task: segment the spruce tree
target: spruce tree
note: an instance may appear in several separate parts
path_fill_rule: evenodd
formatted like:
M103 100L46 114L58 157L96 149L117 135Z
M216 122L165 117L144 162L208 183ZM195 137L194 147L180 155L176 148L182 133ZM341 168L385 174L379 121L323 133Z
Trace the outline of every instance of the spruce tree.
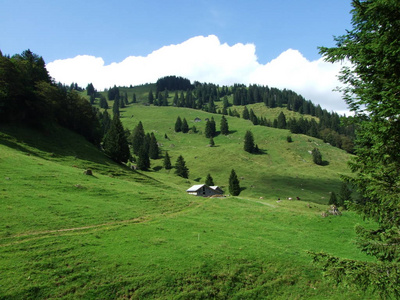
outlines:
M348 185L346 182L342 182L341 188L339 192L339 199L338 204L344 208L347 209L347 203L345 202L352 202L352 198L351 195L352 193L348 186Z
M250 117L249 112L246 106L245 106L242 113L242 118L246 120L249 120Z
M221 119L220 128L221 134L226 135L230 134L229 133L229 127L228 122L224 115L223 115Z
M175 132L181 132L182 130L182 121L180 117L181 116L178 116L176 121L175 124Z
M189 174L189 171L183 158L181 154L177 159L175 166L175 174L179 176L184 178L188 178Z
M151 89L148 95L148 102L149 104L153 104L154 100L154 96L152 91Z
M144 143L145 139L145 134L142 122L140 120L138 124L136 127L135 127L132 133L131 141L133 150L133 152L135 155L139 155L140 148L141 148Z
M254 153L255 146L254 142L254 138L252 132L248 130L245 135L244 140L244 149L245 151L250 153Z
M150 161L147 149L146 149L145 145L142 145L139 150L138 154L137 163L137 168L140 170L146 171L147 170L150 168Z
M233 168L231 171L231 173L229 179L229 190L230 194L234 196L238 196L240 193L240 186L238 178Z
M184 118L182 122L181 129L181 130L183 133L187 133L189 131L189 127L186 119Z
M215 143L213 137L211 137L209 143L210 146L213 147L215 146Z
M159 147L155 136L153 132L152 132L150 136L151 140L150 138L149 153L149 157L152 159L158 159L159 157Z
M286 118L284 113L282 112L280 112L279 116L278 114L277 124L277 128L282 129L286 129L287 127Z
M118 115L114 115L110 128L105 136L103 143L104 152L111 158L117 162L127 162L130 156L130 153L127 139L126 138L124 129Z
M213 179L209 173L206 178L205 183L207 186L214 186L214 182Z
M322 165L322 156L318 148L314 148L312 151L313 162L318 165Z
M168 170L172 168L172 167L169 154L168 155L168 151L167 151L164 157L163 163L163 167Z
M338 200L335 192L331 192L331 194L328 204L331 205L339 206Z

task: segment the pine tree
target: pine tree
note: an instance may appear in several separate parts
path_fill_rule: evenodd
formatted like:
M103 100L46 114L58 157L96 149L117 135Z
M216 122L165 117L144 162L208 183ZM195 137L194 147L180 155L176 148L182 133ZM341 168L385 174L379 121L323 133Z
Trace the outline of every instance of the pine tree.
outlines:
M152 159L158 159L159 157L159 147L155 136L153 132L152 132L150 136L151 138L149 148L149 157Z
M145 138L145 134L142 122L140 120L138 124L136 127L135 127L132 133L131 141L133 150L133 152L135 155L139 155L140 148L141 148L144 143Z
M181 130L183 133L187 133L189 131L189 127L186 119L184 118L182 122L181 129Z
M226 120L225 116L222 116L221 120L220 127L221 134L226 135L230 134L229 133L229 127L227 119Z
M106 109L110 108L109 107L108 103L106 99L103 95L100 95L100 103L99 101L100 108Z
M209 143L210 146L213 147L215 146L215 143L213 137L211 137Z
M168 170L172 168L172 167L170 159L168 152L169 151L167 151L164 157L163 163L163 167Z
M205 183L207 186L214 186L214 182L213 179L209 173L206 178Z
M229 179L229 190L230 194L234 196L238 196L240 193L240 186L238 178L233 168L231 171L231 173Z
M277 124L277 128L282 129L286 129L287 127L286 118L284 113L282 112L280 112L279 116L278 114Z
M132 103L137 103L136 95L134 92L132 98Z
M117 98L114 100L113 107L113 115L118 115L118 117L120 113L119 109L120 107L119 100L120 102L119 98Z
M331 205L339 206L338 200L336 195L335 192L331 192L330 200L329 200L328 204Z
M339 194L339 198L338 205L343 207L343 208L347 209L347 203L345 202L352 202L352 198L351 195L352 193L348 186L349 185L345 182L342 182L341 188Z
M175 174L179 176L184 178L188 178L189 174L189 171L187 167L183 157L180 155L177 160L175 166Z
M149 157L148 152L145 145L142 145L139 150L138 154L137 163L137 168L140 170L146 171L147 170L150 168L150 161Z
M180 117L181 116L178 116L176 121L175 124L175 132L181 132L182 130L182 121Z
M248 130L245 135L244 140L244 149L245 151L250 153L254 153L255 146L254 143L254 138L252 132Z
M313 162L318 165L322 165L323 161L322 160L322 156L318 148L314 148L312 151Z
M148 100L149 104L153 104L154 100L154 96L152 91L151 89L148 95Z
M126 138L124 129L118 115L114 115L110 128L107 133L104 139L103 144L104 151L109 157L118 162L127 162L130 156L130 153L127 139Z
M110 128L111 126L111 119L109 114L107 110L106 109L102 115L101 123L102 135L104 137Z
M246 106L245 106L242 113L242 118L246 120L249 120L250 117L249 112Z

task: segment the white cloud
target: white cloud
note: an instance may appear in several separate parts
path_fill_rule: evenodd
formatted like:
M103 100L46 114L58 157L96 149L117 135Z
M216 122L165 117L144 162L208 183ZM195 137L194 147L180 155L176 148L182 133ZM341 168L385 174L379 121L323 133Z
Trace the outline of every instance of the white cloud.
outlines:
M57 81L67 84L75 82L84 87L91 81L98 91L115 85L127 86L155 82L158 78L169 75L184 76L192 81L209 82L224 85L230 85L236 83L267 85L273 87L291 89L327 109L342 112L346 112L346 105L338 92L331 91L340 84L336 78L341 66L337 64L326 63L321 59L314 61L308 61L299 51L290 49L284 52L275 59L264 65L259 63L256 54L256 48L254 44L243 44L239 43L231 46L225 43L221 44L217 36L211 35L206 37L202 36L194 37L180 44L165 46L144 57L138 56L130 56L121 62L105 65L104 59L85 55L63 60L57 60L46 65L51 76Z

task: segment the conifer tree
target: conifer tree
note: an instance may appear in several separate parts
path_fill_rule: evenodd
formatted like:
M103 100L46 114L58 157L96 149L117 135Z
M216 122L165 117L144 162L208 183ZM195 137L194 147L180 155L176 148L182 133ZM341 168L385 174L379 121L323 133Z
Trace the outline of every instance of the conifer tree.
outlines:
M223 115L221 119L220 128L221 134L226 135L230 134L229 133L229 127L228 122L224 115Z
M339 206L337 197L335 192L331 192L330 200L329 200L328 204L331 205Z
M148 152L145 145L142 145L139 150L138 153L137 164L137 168L140 170L146 171L147 170L150 168L150 161L149 157Z
M151 140L150 138L149 153L149 157L152 159L158 159L159 157L159 147L155 136L153 132L152 132L150 136Z
M189 131L189 127L186 119L184 118L182 122L181 129L181 130L183 133L187 133Z
M151 89L148 95L148 100L149 104L153 104L154 100L154 96L152 91Z
M211 137L209 143L210 146L213 147L215 146L215 143L213 137Z
M189 171L183 158L181 154L177 159L175 166L175 174L179 176L184 178L188 178L189 174Z
M387 0L375 1L352 0L352 29L342 36L336 38L336 46L331 48L320 48L325 60L331 62L349 61L342 69L340 79L345 85L342 90L344 98L353 114L356 127L356 145L355 154L350 163L350 167L354 174L346 178L356 189L363 201L352 205L363 217L376 221L374 228L356 227L360 250L376 258L366 261L344 259L323 253L314 255L314 259L322 262L324 271L336 282L343 282L346 286L356 285L364 291L372 287L379 297L388 299L400 297L400 274L399 270L400 254L400 215L399 211L400 203L399 191L400 173L400 124L399 120L400 110L399 102L400 70L399 50L400 46L400 2Z
M136 127L135 127L132 133L132 139L131 137L133 152L135 155L139 155L140 148L144 145L145 139L145 134L142 122L140 120L138 124Z
M129 146L126 138L124 129L118 115L114 115L110 128L107 133L104 139L103 144L104 151L109 157L118 162L127 162L130 156Z
M254 153L255 146L254 142L254 138L252 132L248 130L245 135L244 140L244 149L245 151L250 153Z
M136 95L134 92L132 98L132 103L137 103Z
M339 198L338 205L343 207L343 208L347 209L347 205L346 202L351 202L352 200L351 194L352 194L351 190L349 188L347 183L346 182L342 182L341 188L339 194Z
M250 117L249 112L246 106L245 106L242 113L242 118L246 120L249 120Z
M164 157L163 163L163 167L168 170L172 168L172 167L169 154L168 155L168 151L167 151Z
M210 174L208 174L205 181L205 184L209 186L214 186L214 182L213 179Z
M101 123L102 135L104 137L110 128L111 124L111 119L109 114L107 110L107 108L102 115Z
M113 107L113 115L118 115L118 117L120 112L119 109L120 107L119 100L120 102L119 98L117 98L114 100Z
M231 173L229 179L229 190L230 194L234 196L238 196L240 193L240 186L238 178L233 168L231 171Z
M110 108L109 107L108 103L106 99L103 95L100 95L100 103L99 101L100 108L106 109Z
M287 127L286 118L284 113L282 112L280 112L279 116L278 114L277 124L277 128L282 129L286 129Z
M322 156L318 148L314 148L312 151L313 162L318 165L322 165Z
M175 132L181 132L182 130L182 121L180 117L181 116L178 116L176 121L175 124Z

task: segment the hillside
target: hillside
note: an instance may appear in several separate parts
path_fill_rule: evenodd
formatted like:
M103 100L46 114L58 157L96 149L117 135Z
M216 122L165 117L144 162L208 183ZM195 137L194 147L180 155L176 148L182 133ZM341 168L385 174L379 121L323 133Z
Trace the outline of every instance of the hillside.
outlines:
M209 141L204 135L206 119L215 118L217 130L220 126L221 115L208 113L200 110L178 107L147 106L142 104L147 102L147 94L154 86L143 86L139 88L123 89L123 93L127 92L129 100L135 92L139 103L129 105L121 110L121 120L125 128L132 131L137 124L141 121L146 132L154 132L163 152L168 151L173 163L179 155L183 155L190 171L189 178L192 182L203 183L209 172L216 183L227 190L229 173L233 167L241 180L242 196L261 197L272 199L295 197L299 197L308 201L326 203L331 191L338 191L340 187L340 175L348 173L347 162L350 156L344 151L324 143L319 139L299 134L292 134L287 130L283 130L262 126L254 126L250 121L234 117L226 116L230 130L230 135L226 136L220 134L214 138L215 147L208 147ZM246 106L255 111L257 115L271 119L276 118L282 110L290 119L304 117L298 113L281 108L268 109L265 105L258 103ZM255 142L262 151L262 154L254 155L243 151L243 140L246 130L251 130L255 138ZM174 132L174 125L178 116L187 120L191 129L194 125L198 131L186 134ZM319 148L323 156L324 166L318 166L313 163L311 153L314 148ZM153 171L162 169L162 160L152 161ZM151 176L161 176L165 179L166 171L162 170ZM287 143L287 135L292 135L293 143ZM240 112L244 107L233 107ZM172 175L166 180L175 180ZM195 122L196 118L200 118L201 122ZM181 190L188 188L189 183ZM222 102L216 102L217 107ZM309 115L304 118L314 118ZM172 99L173 92L169 92ZM112 106L113 100L108 104Z
M266 198L262 200L245 196L253 194L245 179L241 181L247 188L240 197L229 197L221 199L206 199L185 195L186 181L161 171L137 172L124 168L105 158L97 149L75 134L57 127L50 128L44 133L22 127L2 126L0 140L1 201L0 264L2 275L0 282L2 298L131 298L135 299L176 297L184 299L229 298L256 298L293 299L301 298L328 299L358 299L366 296L347 289L337 288L322 280L321 272L311 261L306 250L333 252L348 258L366 259L352 243L355 236L353 226L363 221L352 212L346 212L340 217L321 218L321 213L327 206L297 201L278 201ZM205 139L199 135L184 135L179 142L172 133L170 143L176 143L171 154L185 150L195 156L195 145L202 145L207 150L221 150L224 156L229 154L228 147L234 147L234 142L220 140L221 146L209 149L204 145ZM186 154L193 178L203 173L204 163L194 164L195 159ZM237 169L251 178L251 169L237 164ZM88 168L94 169L94 176L83 175L83 171ZM277 177L275 183L283 188L283 177ZM160 119L154 129L160 132L163 125ZM279 137L279 130L273 130L271 134L274 138ZM219 177L218 172L212 172L219 182ZM151 114L159 119L155 109ZM208 157L200 151L196 155ZM178 109L175 115L184 112ZM232 120L233 129L236 123Z

